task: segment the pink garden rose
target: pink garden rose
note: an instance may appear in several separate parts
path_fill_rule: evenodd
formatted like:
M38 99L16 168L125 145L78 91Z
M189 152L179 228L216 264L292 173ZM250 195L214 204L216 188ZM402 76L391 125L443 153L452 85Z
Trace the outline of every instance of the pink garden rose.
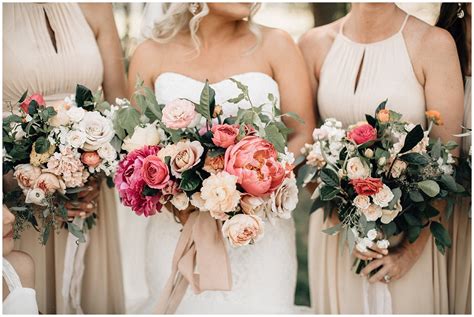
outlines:
M195 107L193 103L187 100L183 99L177 99L168 103L167 103L163 109L163 113L162 120L164 124L167 128L174 129L179 129L188 127L192 123L196 116Z
M102 160L96 151L92 151L94 152L86 152L82 153L81 158L82 163L83 163L88 166L95 168L96 167L100 164Z
M372 140L376 140L377 138L377 130L370 125L368 124L363 124L361 125L356 127L350 131L348 133L347 137L352 140L357 144L362 144Z
M368 196L377 194L381 189L382 191L383 185L382 180L378 178L372 178L368 177L370 178L360 179L354 179L350 180L350 184L352 184L354 188L358 195L361 195Z
M20 108L26 113L28 113L29 104L30 104L32 100L36 101L39 106L43 107L45 106L45 102L43 97L41 94L37 93L34 94L27 98L20 104Z
M146 182L149 187L156 189L162 189L167 186L167 184L170 178L169 173L168 166L163 162L156 156L149 156L144 159L142 168L141 169L144 181Z
M268 141L256 136L246 136L240 141L226 150L225 157L225 165L224 170L233 175L238 177L237 183L241 185L246 192L254 196L260 197L264 195L272 192L279 187L285 177L286 172L282 165L278 162L278 158L277 153L273 145Z
M235 143L237 137L239 133L239 129L236 125L222 124L220 125L214 125L211 129L213 136L212 140L215 145L223 148L227 148Z
M162 206L159 201L160 197L159 195L151 196L144 196L142 195L145 184L146 185L141 172L144 160L149 156L155 156L159 151L159 146L145 146L142 148L131 152L123 159L119 163L115 177L114 182L118 191L123 204L126 206L132 207L132 210L138 215L143 215L147 217L155 214L160 211Z

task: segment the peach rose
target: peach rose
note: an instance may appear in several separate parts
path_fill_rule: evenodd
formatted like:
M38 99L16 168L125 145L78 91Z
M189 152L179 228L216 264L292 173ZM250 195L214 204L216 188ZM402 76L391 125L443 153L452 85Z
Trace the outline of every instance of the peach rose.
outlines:
M203 155L204 149L199 141L180 140L178 143L169 145L159 151L158 156L164 163L166 157L169 156L170 160L171 174L177 178L181 178L181 174L197 165L201 160L201 156Z
M286 172L282 165L278 161L277 153L273 145L268 141L256 136L246 136L240 141L226 150L225 157L225 171L238 177L237 181L247 193L259 197L263 195L269 194L279 187L285 178Z
M96 168L94 167L96 167L100 164L102 160L96 151L92 151L94 152L86 152L82 153L81 158L81 162L90 167Z
M239 133L239 128L233 125L223 124L221 125L214 125L211 129L213 136L212 140L215 145L223 148L227 148L235 143L237 137Z
M55 175L51 173L47 172L43 172L37 179L35 183L34 188L38 188L40 189L47 194L51 194L57 191L64 193L66 188L66 187L63 181Z
M212 174L216 174L224 169L224 155L221 155L213 157L209 155L207 155L205 161L203 169L207 172Z
M192 123L196 116L195 107L193 103L187 100L183 99L176 99L166 104L162 111L163 113L162 120L164 124L167 128L173 129L177 129L186 128Z
M388 123L390 119L390 110L386 109L381 109L377 114L377 118L380 122L384 123Z
M379 206L375 204L371 204L367 209L362 210L362 212L365 216L368 222L369 221L375 221L381 217L382 215L382 208Z
M238 247L246 245L255 243L263 237L264 233L264 224L260 217L254 215L238 214L225 222L222 228L222 231L225 237L229 239L230 244L234 247Z
M17 179L18 184L20 188L24 189L28 189L32 187L37 179L41 174L41 169L32 165L28 164L20 164L15 167L14 177Z

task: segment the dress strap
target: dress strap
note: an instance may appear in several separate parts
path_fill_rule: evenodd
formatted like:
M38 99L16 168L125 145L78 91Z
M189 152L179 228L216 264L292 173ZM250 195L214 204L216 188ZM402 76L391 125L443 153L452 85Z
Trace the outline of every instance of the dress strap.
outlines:
M13 267L10 263L10 262L3 258L3 276L7 284L8 288L10 292L18 288L22 288L22 285L19 277L17 273Z
M404 29L405 25L406 26L408 19L410 15L411 14L406 14L406 16L399 31L399 33L402 33Z

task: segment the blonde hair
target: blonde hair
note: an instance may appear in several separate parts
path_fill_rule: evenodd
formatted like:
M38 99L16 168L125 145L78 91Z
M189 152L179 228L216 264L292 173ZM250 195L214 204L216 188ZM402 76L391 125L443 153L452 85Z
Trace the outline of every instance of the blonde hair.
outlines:
M207 3L199 3L200 9L198 13L194 16L190 11L190 3L164 3L163 6L164 15L154 23L154 26L151 32L151 39L159 43L167 43L173 39L178 33L186 29L189 31L193 45L198 55L199 54L201 42L197 34L201 20L210 13ZM248 18L249 29L256 39L256 44L250 48L252 50L260 44L261 40L261 32L259 26L252 21L253 17L262 5L258 3L254 3L251 7L250 14Z

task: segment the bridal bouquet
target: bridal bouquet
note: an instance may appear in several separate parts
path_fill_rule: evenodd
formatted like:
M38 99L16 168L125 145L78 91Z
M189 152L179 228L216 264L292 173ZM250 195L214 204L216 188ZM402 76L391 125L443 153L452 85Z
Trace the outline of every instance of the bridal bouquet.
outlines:
M441 223L435 220L440 213L433 204L438 200L447 200L448 209L452 209L454 200L452 196L465 190L454 180L454 161L450 151L456 147L456 143L450 142L444 144L439 140L430 140L428 136L433 124L442 124L441 115L435 111L425 112L430 123L428 130L424 131L422 127L402 120L402 115L385 108L386 101L378 106L374 117L366 115L367 122L357 123L346 130L342 128L342 124L334 119L327 119L320 129L315 129L313 136L315 143L307 146L302 150L306 157L306 165L301 168L300 183L320 182L315 192L316 199L312 211L324 205L326 214L331 210L330 202L336 208L340 223L324 231L329 234L341 233L343 242L347 241L351 251L355 247L362 252L374 244L383 249L389 247L389 237L404 233L410 242L414 242L418 237L422 228L429 226L438 250L443 253L451 244L448 233ZM359 272L366 263L362 263L357 267Z
M290 218L292 210L296 207L298 190L293 172L293 158L285 148L286 138L290 130L281 121L282 116L297 117L292 113L282 115L277 108L274 95L268 95L273 114L267 114L263 109L264 105L254 106L250 100L247 86L234 80L242 94L226 102L237 103L243 100L249 103L249 109L240 109L237 116L223 119L222 107L215 104L214 91L207 82L202 89L199 104L186 99L176 99L164 105L158 104L151 90L144 88L134 96L142 112L125 105L119 112L118 121L127 118L129 124L118 134L123 136L123 147L128 153L120 161L114 181L123 204L130 207L137 215L150 216L160 212L164 205L179 211L196 210L209 213L215 219L223 221L222 232L234 247L252 244L264 236L264 219Z
M101 175L111 176L114 172L118 162L117 146L113 124L114 108L105 102L100 102L100 92L95 96L85 87L78 85L75 95L53 104L47 104L39 93L27 97L26 92L18 102L19 109L3 119L4 174L12 170L19 187L19 189L6 194L6 200L17 202L11 209L16 213L19 233L28 222L41 232L40 241L45 245L52 230L56 229L64 222L70 232L77 237L80 242L84 241L84 230L74 222L69 222L65 202L83 189L88 181ZM89 230L95 222L95 214L84 219ZM40 230L37 226L41 222Z

